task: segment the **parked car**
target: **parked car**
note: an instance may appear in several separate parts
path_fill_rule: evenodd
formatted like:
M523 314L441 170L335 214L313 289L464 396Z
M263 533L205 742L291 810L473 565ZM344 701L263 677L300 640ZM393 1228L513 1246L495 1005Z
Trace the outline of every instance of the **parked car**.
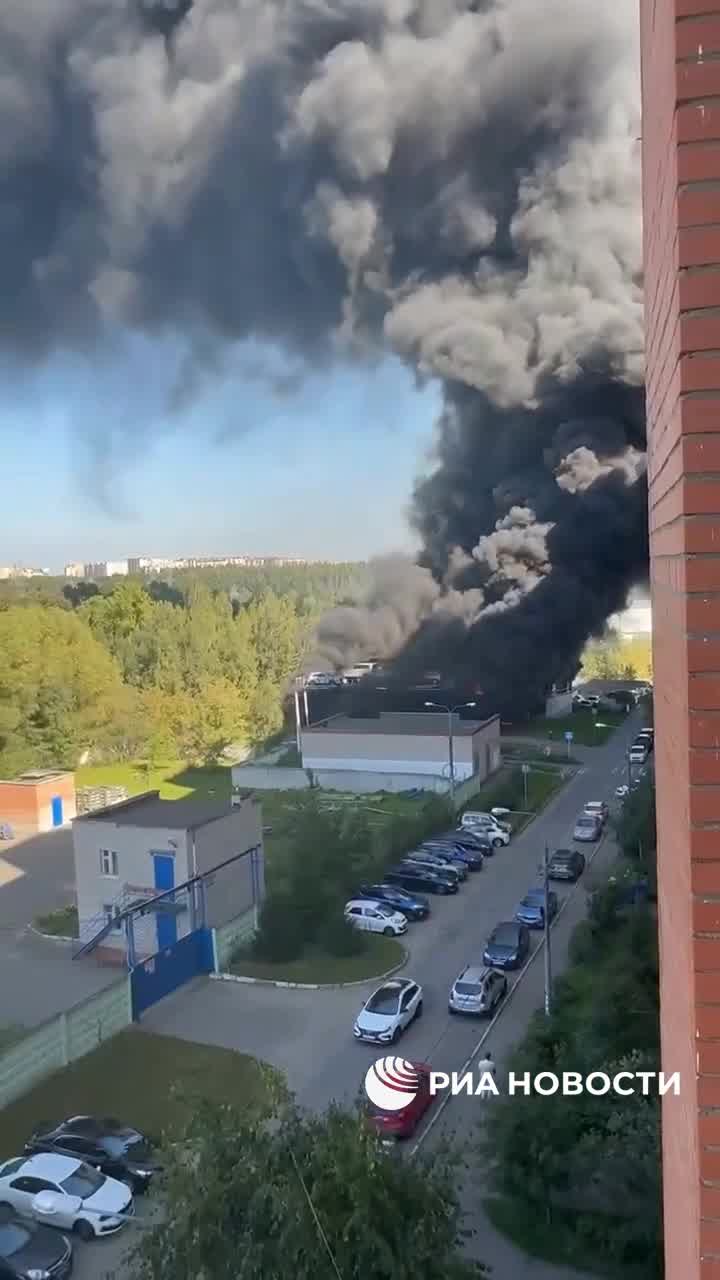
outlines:
M448 1009L451 1014L464 1014L477 1016L491 1015L508 991L508 981L505 974L483 965L470 964L459 974L450 991Z
M512 969L520 967L529 950L530 936L526 926L516 921L498 923L493 931L486 945L483 957L485 964L491 968Z
M632 745L644 745L649 753L652 752L654 745L654 731L649 728L643 730L638 734L634 744Z
M595 842L601 837L602 833L603 825L598 815L593 815L583 812L576 820L573 832L573 839L579 842Z
M497 848L509 844L510 840L510 832L506 824L501 826L498 820L487 814L468 812L463 815L461 822L462 829L468 829L472 832L479 832L487 836L493 846Z
M543 928L545 923L545 891L543 886L529 891L522 900L515 912L515 919L529 928L533 929ZM551 921L558 912L558 901L557 894L553 891L548 891L548 912Z
M459 844L449 837L445 838L439 837L423 842L421 848L448 854L452 861L452 865L461 865L472 871L478 871L482 869L484 862L483 852L479 848L472 849Z
M584 871L586 863L584 855L577 850L565 849L558 849L550 856L548 867L548 878L557 881L577 881ZM541 863L540 871L545 870Z
M607 803L603 801L589 801L584 807L584 813L597 818L603 827L609 816L609 809Z
M386 936L397 936L406 933L408 925L407 918L400 912L379 900L367 900L358 899L347 902L344 909L344 919L358 930L382 934Z
M394 884L413 892L417 890L437 894L445 895L457 893L459 888L457 877L449 878L444 870L412 862L403 862L385 873L385 880L389 883Z
M412 1102L398 1111L387 1111L366 1100L366 1113L369 1123L383 1138L400 1140L411 1137L421 1120L434 1100L434 1096L430 1091L430 1067L423 1063L410 1062L418 1077L418 1089Z
M0 1280L38 1280L38 1276L45 1280L68 1280L72 1270L72 1246L67 1237L38 1224L12 1217L0 1223Z
M624 800L629 793L630 789L627 784L620 784L616 787L614 795L616 799Z
M463 860L458 858L455 851L448 847L425 842L407 856L412 858L415 854L421 855L423 859L429 859L434 863L438 862L443 866L456 872L459 880L464 882L467 878L469 870L468 866Z
M452 839L462 847L473 851L477 850L485 856L492 856L495 850L489 837L480 830L471 830L467 827L458 827L457 829L443 833L447 837Z
M647 762L648 750L646 743L634 743L631 747L629 753L629 759L631 764L638 764L643 765Z
M25 1144L25 1155L31 1155L43 1152L52 1152L75 1159L79 1159L99 1169L107 1176L126 1183L136 1195L148 1189L159 1166L153 1155L150 1142L138 1131L112 1118L98 1118L90 1116L76 1116L65 1120L56 1126L41 1126Z
M111 1234L121 1229L134 1211L132 1192L124 1183L108 1177L80 1160L53 1154L41 1154L13 1159L0 1166L0 1205L7 1205L22 1217L35 1218L64 1230L72 1230L83 1240Z
M409 920L423 920L431 913L428 901L422 894L417 893L413 894L395 885L383 883L369 885L365 884L361 885L360 890L356 895L357 898L368 899L384 903L402 914Z
M467 877L467 870L463 867L455 866L450 859L437 853L426 850L417 849L406 854L403 860L405 862L415 862L419 864L435 868L459 883Z
M365 1002L354 1024L355 1039L375 1043L395 1043L403 1032L414 1020L422 1015L423 991L421 986L408 977L386 980Z
M579 694L574 694L572 701L572 710L587 710L593 705L587 697Z

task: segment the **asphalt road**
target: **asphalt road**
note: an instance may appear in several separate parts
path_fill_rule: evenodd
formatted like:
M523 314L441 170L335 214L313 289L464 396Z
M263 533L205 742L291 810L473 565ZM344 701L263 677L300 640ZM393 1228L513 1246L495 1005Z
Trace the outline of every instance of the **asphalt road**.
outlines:
M396 1050L407 1058L428 1061L439 1071L460 1071L482 1044L491 1048L502 1076L504 1058L521 1037L529 1019L543 1001L542 939L536 935L534 956L521 973L512 977L511 993L491 1026L447 1015L447 995L452 982L467 962L481 959L485 941L496 923L511 916L527 889L540 881L537 870L546 842L551 849L570 845L575 818L587 800L610 800L619 781L624 780L626 749L638 726L639 714L635 712L605 745L588 753L584 765L547 807L506 849L499 850L479 874L471 874L455 898L431 898L433 913L428 921L412 925L406 938L410 958L404 970L424 987L424 1016L404 1035ZM353 1019L375 984L328 991L306 991L202 980L164 1000L143 1020L146 1029L248 1052L283 1069L301 1104L321 1110L332 1100L349 1103L356 1097L369 1064L380 1054L374 1047L356 1043L352 1034ZM468 1184L462 1193L478 1230L477 1255L493 1266L496 1280L527 1277L548 1280L579 1274L528 1259L494 1231L481 1210L481 1188ZM562 906L552 936L553 970L558 974L566 965L568 940L576 923L585 916L586 893L597 880L595 868L609 863L615 852L608 836L598 845L584 845L585 855L594 859L578 887L556 885ZM431 1110L420 1143L455 1130L467 1136L481 1119L479 1108L493 1104L464 1096ZM127 1236L77 1249L76 1280L100 1280L119 1259L129 1241ZM418 1142L406 1150L411 1159Z

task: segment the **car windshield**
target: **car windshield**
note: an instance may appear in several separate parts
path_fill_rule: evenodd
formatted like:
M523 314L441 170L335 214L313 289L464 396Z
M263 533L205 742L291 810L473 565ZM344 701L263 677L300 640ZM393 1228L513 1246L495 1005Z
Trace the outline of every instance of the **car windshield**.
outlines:
M481 985L478 983L458 981L455 985L456 994L461 995L480 995L482 991Z
M32 1230L17 1222L8 1222L0 1225L0 1258L10 1258L24 1248L30 1241L32 1237Z
M582 816L577 819L576 826L581 827L594 827L596 819L590 815Z
M540 904L536 898L528 896L529 897L524 898L521 905L524 909L540 910Z
M384 988L376 992L371 996L366 1005L366 1011L374 1013L387 1015L397 1013L400 999L400 993L396 990L392 990Z
M503 946L515 946L517 942L518 936L517 930L511 925L505 925L496 929L492 936L491 940L493 944Z
M88 1165L83 1164L78 1169L59 1184L66 1194L84 1199L91 1197L102 1187L107 1179Z

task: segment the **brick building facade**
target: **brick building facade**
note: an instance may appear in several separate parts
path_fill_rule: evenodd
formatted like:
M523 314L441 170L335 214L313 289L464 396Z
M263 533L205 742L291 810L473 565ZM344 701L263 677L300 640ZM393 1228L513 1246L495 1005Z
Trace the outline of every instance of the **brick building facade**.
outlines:
M720 0L640 0L643 110L643 170L649 478L654 642L657 799L658 804L662 1046L664 1071L681 1072L682 1095L664 1098L663 1132L666 1274L669 1280L720 1279Z

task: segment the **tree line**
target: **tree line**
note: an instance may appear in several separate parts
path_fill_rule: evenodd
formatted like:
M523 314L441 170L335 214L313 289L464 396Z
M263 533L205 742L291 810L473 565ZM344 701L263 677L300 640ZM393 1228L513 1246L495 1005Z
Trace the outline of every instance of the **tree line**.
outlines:
M629 1280L659 1280L663 1273L660 1108L657 1096L592 1095L497 1098L488 1113L488 1124L482 1147L490 1166L495 1198L488 1207L495 1222L530 1250L559 1263L602 1270ZM587 919L579 924L571 941L569 970L556 982L551 1017L538 1012L509 1065L516 1074L573 1070L585 1075L598 1070L608 1073L660 1069L659 988L657 921L653 898L655 851L654 793L649 781L625 802L618 823L618 842L626 858L589 900ZM651 892L637 894L638 886Z
M3 584L0 601L0 773L9 776L29 767L74 767L85 760L142 759L157 765L175 760L207 762L219 759L228 746L256 744L281 728L288 681L297 672L320 614L333 605L351 597L361 585L357 566L286 566L276 570L233 570L231 574L190 575L182 582L118 579L99 589L96 584L27 579Z

